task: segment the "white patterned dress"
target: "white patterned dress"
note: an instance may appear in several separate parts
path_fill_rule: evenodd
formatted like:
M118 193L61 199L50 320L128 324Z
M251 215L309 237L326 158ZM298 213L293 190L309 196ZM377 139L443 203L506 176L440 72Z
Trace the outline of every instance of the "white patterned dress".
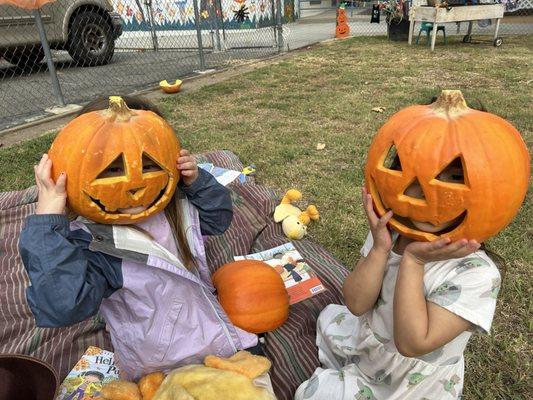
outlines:
M471 322L471 331L464 332L442 347L421 357L409 358L400 354L395 346L393 338L393 297L401 256L391 252L387 264L380 295L374 307L361 317L353 316L345 306L331 305L325 308L320 315L317 324L317 344L322 368L318 368L309 380L300 385L295 395L295 400L400 400L450 400L460 398L463 384L464 368L463 351L473 331L489 333L496 304L496 299L500 285L500 274L493 262L483 251L478 251L464 258L425 264L424 287L426 299ZM366 257L372 246L372 238L370 233L360 253Z

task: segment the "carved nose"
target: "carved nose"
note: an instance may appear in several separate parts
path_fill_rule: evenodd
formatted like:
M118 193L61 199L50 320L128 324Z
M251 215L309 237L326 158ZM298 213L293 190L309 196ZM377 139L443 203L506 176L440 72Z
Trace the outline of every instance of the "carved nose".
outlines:
M143 195L144 191L145 191L146 187L138 187L140 188L136 188L128 190L128 191L132 197L133 198L136 200Z
M422 200L425 200L425 196L421 185L419 181L416 177L415 179L404 192L403 194L410 197Z

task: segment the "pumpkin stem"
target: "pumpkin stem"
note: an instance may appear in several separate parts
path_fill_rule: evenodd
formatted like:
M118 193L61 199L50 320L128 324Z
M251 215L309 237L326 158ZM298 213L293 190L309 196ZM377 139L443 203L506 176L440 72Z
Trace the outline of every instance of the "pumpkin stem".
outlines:
M111 117L116 120L120 122L126 122L130 119L133 114L132 110L129 108L123 98L119 96L109 96L109 107L108 111Z
M456 116L466 113L470 110L460 90L443 90L435 102L431 106L435 113L444 115L449 117Z

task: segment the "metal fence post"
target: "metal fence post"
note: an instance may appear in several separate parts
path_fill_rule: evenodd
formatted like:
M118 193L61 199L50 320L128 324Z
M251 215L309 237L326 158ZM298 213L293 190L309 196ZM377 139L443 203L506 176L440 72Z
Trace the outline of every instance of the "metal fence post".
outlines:
M60 106L63 107L65 106L65 102L57 76L57 75L51 54L50 49L44 28L39 8L38 9L33 10L36 25L39 33L45 56L47 64L50 74L52 82L53 91L56 98Z
M282 0L276 0L276 9L277 13L276 20L277 36L278 52L282 52L284 46L282 18L282 8L281 4Z
M155 30L154 23L153 11L152 6L152 0L145 0L145 5L147 6L149 14L149 20L154 51L158 51L159 48L157 34ZM139 4L140 11L142 9Z
M213 14L212 19L214 22L215 31L216 39L216 49L217 51L221 51L221 44L220 35L219 22L218 18L219 12L217 8L217 5L214 1L210 8L212 12L214 9L214 16ZM213 43L213 49L215 49L215 45Z
M220 14L218 15L220 18L222 32L222 36L225 48L226 46L226 39L227 41L226 35L224 18L223 13L222 4L222 0L215 0L215 7L219 7L218 8Z
M193 0L193 4L195 19L195 25L197 34L198 48L200 67L201 71L206 69L205 64L205 60L203 48L201 30L199 9L198 8L198 0Z
M273 38L273 43L277 46L278 41L277 32L277 22L276 9L275 5L274 0L271 0L270 3L271 7L272 19L272 24L273 30L272 28Z

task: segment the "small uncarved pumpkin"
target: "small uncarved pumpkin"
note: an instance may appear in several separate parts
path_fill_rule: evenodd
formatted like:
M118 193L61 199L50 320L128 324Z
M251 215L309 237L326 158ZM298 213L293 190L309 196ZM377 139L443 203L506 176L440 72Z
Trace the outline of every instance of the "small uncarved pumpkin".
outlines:
M390 209L394 214L389 224L397 231L416 240L430 241L440 237L449 237L453 240L464 238L483 241L499 232L514 218L524 198L528 187L530 168L529 155L525 144L519 133L510 123L495 115L471 109L467 105L459 90L444 90L435 103L408 107L393 115L379 130L370 148L365 169L366 184L378 215L382 216ZM444 230L429 231L438 226L447 226Z
M76 213L96 222L111 224L129 224L140 221L164 209L171 199L179 178L179 172L176 167L176 161L180 148L177 138L171 126L162 118L150 111L138 110L130 110L120 96L110 96L110 109L90 112L78 117L65 126L55 139L48 153L53 165L52 174L55 181L63 170L67 175L67 196L69 208ZM111 175L110 170L122 171Z
M270 266L264 262L252 260L242 260L223 265L213 276L213 282L217 290L219 301L233 324L246 331L254 333L260 333L270 331L280 326L287 320L289 311L289 298L281 276Z

